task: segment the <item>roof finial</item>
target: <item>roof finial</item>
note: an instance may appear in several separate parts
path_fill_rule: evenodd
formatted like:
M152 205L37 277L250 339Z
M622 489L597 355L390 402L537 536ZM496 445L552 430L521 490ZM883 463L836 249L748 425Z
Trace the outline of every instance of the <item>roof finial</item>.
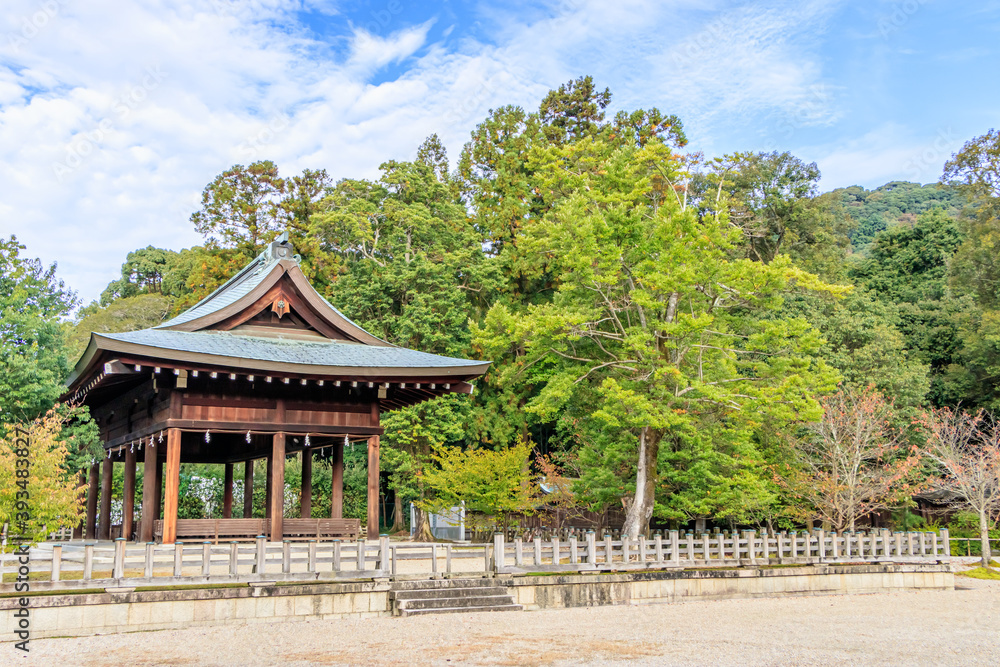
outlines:
M270 244L271 256L272 259L293 259L295 254L293 246L289 243L289 233L286 229Z

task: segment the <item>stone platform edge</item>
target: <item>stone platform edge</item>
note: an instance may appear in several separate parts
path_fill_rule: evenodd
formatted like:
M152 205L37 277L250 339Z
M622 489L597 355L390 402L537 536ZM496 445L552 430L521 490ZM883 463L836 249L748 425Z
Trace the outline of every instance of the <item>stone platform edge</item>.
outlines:
M101 593L38 595L30 597L31 638L83 636L239 623L261 623L391 616L390 591L405 588L408 582L378 579L370 581L280 585L264 582L238 587L141 591L114 589ZM818 565L770 568L700 569L582 574L549 574L497 575L496 585L508 587L516 602L531 610L608 605L669 603L702 600L739 599L763 597L877 593L900 590L953 590L955 574L950 563L931 563ZM18 597L0 598L0 641L16 641Z

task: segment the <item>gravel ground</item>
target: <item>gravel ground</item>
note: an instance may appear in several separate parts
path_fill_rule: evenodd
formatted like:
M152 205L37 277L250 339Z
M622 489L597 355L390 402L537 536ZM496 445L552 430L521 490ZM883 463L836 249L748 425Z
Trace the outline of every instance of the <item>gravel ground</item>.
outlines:
M243 625L69 639L32 640L30 658L18 658L10 643L0 645L0 664L61 666L190 665L362 665L414 667L429 665L465 665L558 667L564 665L850 665L1000 665L1000 583L960 578L958 590L844 596L691 602L680 604L583 608L519 613L484 613L289 623L275 626Z

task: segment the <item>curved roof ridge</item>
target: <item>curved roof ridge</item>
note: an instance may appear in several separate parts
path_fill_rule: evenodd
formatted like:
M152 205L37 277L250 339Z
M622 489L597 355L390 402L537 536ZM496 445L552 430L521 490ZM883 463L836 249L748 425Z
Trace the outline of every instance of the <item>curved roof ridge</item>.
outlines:
M167 328L193 320L215 311L236 301L254 288L269 272L267 267L278 262L278 258L267 259L267 251L264 251L222 285L191 307L167 321L161 323L152 328L156 329ZM233 297L220 303L218 299L222 299L227 295ZM258 276L258 280L252 281L251 279ZM209 308L209 304L216 307Z

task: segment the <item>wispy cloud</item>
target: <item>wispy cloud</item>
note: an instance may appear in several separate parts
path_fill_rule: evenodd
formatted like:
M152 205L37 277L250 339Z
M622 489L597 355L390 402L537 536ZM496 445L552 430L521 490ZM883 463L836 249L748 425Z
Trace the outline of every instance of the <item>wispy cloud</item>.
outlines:
M614 107L656 106L681 115L699 144L710 147L735 126L824 127L841 117L837 94L816 51L837 2L822 0L743 2L735 0L574 0L477 5L468 24L445 23L434 7L402 5L394 0L373 4L357 15L340 15L343 6L331 0L137 0L125 3L108 0L5 0L0 15L0 234L15 233L47 261L59 260L62 275L88 299L97 295L130 250L150 243L175 248L201 241L187 220L205 183L232 164L273 158L285 173L323 167L336 176L374 176L384 159L411 159L420 140L437 131L454 156L489 109L512 103L534 108L545 91L578 75L591 74L615 93ZM816 149L831 160L826 173L848 172L851 159L865 159L863 142L852 156L850 146ZM46 7L54 8L38 27L30 22ZM878 163L897 157L889 144ZM317 31L317 16L330 24Z

